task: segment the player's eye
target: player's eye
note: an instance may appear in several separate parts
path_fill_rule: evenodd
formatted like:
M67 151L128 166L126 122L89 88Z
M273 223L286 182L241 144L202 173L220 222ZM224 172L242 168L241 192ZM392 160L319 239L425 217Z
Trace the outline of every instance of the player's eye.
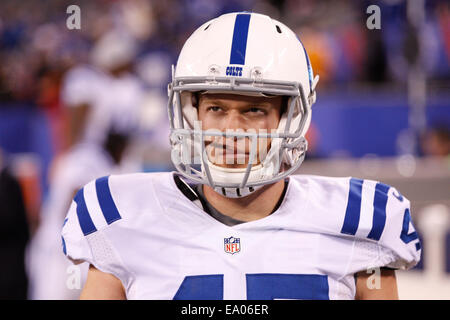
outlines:
M266 110L264 108L256 107L252 107L250 108L249 108L246 112L252 115L264 115L266 114Z
M207 111L217 112L222 111L222 108L218 106L209 106L207 109Z

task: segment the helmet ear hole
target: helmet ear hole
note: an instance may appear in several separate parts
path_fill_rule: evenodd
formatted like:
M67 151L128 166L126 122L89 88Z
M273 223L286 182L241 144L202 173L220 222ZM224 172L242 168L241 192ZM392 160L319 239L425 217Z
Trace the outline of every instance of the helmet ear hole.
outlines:
M280 29L279 25L276 25L276 28L277 32L281 34L282 32L281 27Z
M289 99L291 97L287 96L283 96L282 101L282 102L280 110L280 119L282 115L287 111Z
M196 108L198 108L199 103L199 99L198 94L197 92L192 92L191 97L192 106Z

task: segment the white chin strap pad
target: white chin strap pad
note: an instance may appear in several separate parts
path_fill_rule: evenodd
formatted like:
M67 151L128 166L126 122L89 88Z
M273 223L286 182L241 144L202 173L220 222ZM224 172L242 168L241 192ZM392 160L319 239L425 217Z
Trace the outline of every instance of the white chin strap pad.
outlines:
M226 184L232 184L230 183L238 184L242 182L244 178L246 172L246 168L228 168L222 167L215 165L208 160L208 166L212 177L214 181L219 183ZM254 187L234 188L218 187L214 187L214 190L218 193L224 196L231 198L237 198L244 197L252 193L256 190L262 186L256 186ZM248 182L259 181L261 177L263 169L261 165L257 165L252 167L249 175Z

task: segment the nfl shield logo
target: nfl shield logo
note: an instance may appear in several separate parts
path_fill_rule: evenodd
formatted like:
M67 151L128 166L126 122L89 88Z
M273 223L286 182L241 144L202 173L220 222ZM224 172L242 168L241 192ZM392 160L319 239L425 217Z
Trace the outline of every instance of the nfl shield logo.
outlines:
M224 249L226 253L234 254L240 252L241 247L240 246L240 238L228 237L230 238L224 238Z

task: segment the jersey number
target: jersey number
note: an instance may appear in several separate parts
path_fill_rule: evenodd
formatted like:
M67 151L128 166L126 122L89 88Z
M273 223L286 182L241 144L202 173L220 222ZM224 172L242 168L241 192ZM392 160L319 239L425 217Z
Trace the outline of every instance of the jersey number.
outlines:
M297 274L246 274L247 296L248 300L296 299L302 299L325 300L329 299L329 289L327 276L323 275ZM223 274L209 275L186 276L173 299L176 300L223 300Z
M403 221L402 231L400 235L401 240L406 244L419 238L417 232L415 231L408 233L409 229L409 226L411 222L411 217L409 209L405 209ZM421 249L420 241L415 244L416 248L417 251Z

